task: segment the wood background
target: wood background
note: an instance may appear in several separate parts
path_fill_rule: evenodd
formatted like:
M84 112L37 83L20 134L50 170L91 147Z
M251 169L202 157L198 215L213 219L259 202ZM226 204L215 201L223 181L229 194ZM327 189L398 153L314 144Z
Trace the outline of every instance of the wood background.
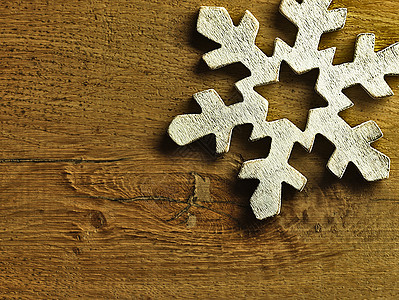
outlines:
M109 0L61 1L29 0L25 1L0 1L0 292L1 298L30 299L131 299L192 298L331 299L338 298L371 299L375 298L396 299L399 295L399 132L399 78L387 78L396 95L387 99L373 100L357 86L346 91L356 105L341 115L353 126L370 119L377 121L386 136L373 145L392 158L391 179L373 183L365 183L354 167L350 167L342 180L335 179L324 167L334 147L322 138L318 138L313 152L309 155L298 145L290 162L310 180L301 194L286 185L281 215L264 221L256 221L249 207L249 199L257 183L235 179L244 160L267 156L269 141L247 142L251 127L245 126L235 130L230 153L220 157L213 156L212 140L204 140L185 147L178 147L166 135L168 124L177 114L197 112L198 108L192 99L192 94L214 87L229 104L240 100L232 84L249 74L240 64L211 72L201 60L201 55L216 46L194 31L200 5L226 6L236 23L247 8L260 20L261 28L256 43L270 56L276 36L293 45L297 29L278 13L279 0L183 0ZM335 64L352 60L356 34L373 31L377 36L377 51L399 40L398 0L335 0L331 7L347 7L349 11L346 29L324 35L320 48L337 47ZM288 117L300 127L304 127L308 109L325 104L313 91L317 70L297 77L284 65L280 84L258 88L270 102L270 119Z

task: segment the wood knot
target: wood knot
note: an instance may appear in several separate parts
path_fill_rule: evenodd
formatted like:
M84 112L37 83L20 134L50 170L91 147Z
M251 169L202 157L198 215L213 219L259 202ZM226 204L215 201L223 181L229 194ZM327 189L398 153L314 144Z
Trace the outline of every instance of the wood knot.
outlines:
M91 212L90 213L90 222L93 227L97 229L100 229L106 226L107 225L107 221L103 213L99 211L93 211Z
M82 249L78 247L73 247L72 250L73 251L75 255L81 255L82 253Z

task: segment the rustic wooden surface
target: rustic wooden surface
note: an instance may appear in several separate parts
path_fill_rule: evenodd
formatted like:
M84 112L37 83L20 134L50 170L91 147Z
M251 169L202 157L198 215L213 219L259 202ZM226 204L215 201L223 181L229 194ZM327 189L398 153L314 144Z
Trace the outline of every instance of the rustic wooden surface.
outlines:
M213 157L212 141L202 141L180 149L166 135L167 126L175 115L198 111L191 94L214 87L229 104L240 100L232 84L249 74L238 64L218 71L209 71L199 57L216 46L195 32L195 23L200 5L226 6L236 23L247 8L260 20L261 28L256 43L268 54L272 54L274 38L278 36L293 45L296 29L278 13L279 0L203 0L58 1L30 0L26 1L1 1L0 9L0 296L21 299L90 298L94 299L227 298L297 299L372 298L398 299L399 295L399 132L399 78L387 78L396 95L388 99L373 100L357 86L346 91L357 105L341 114L353 126L373 118L380 126L386 136L373 145L392 158L391 179L367 184L352 166L341 181L336 179L324 168L334 147L319 137L313 153L308 154L298 145L290 162L309 178L308 184L302 194L284 186L282 215L262 222L255 220L247 203L257 183L236 180L242 161L267 155L269 141L247 142L250 128L245 126L234 132L231 152L221 157ZM378 51L399 40L398 0L335 0L331 7L347 7L349 11L346 29L323 36L321 48L337 46L336 64L351 60L356 35L363 32L375 32ZM270 119L288 117L300 127L304 127L308 109L325 104L312 90L318 71L296 77L286 65L282 70L282 83L258 89L270 102Z

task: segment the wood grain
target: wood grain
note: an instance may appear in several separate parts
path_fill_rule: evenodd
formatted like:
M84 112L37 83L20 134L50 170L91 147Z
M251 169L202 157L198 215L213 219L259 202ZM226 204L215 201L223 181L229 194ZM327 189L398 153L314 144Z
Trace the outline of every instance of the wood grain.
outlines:
M248 8L262 24L256 44L267 53L272 54L274 37L280 37L293 45L296 29L278 13L279 0L244 1L240 0L131 1L79 0L63 1L30 0L26 1L1 1L0 6L0 260L0 294L2 298L31 299L130 299L195 298L328 299L341 298L364 299L396 299L399 295L399 161L398 130L399 96L377 100L371 99L358 86L345 91L356 105L341 115L353 126L370 119L377 121L386 136L373 145L392 158L391 179L367 184L352 166L341 181L336 179L324 168L333 148L324 138L318 138L313 152L309 155L298 145L290 162L310 180L302 194L284 186L282 213L277 217L261 222L253 218L248 201L257 183L236 180L242 161L267 156L269 141L247 142L250 128L244 126L235 130L230 153L214 158L212 141L203 140L186 147L178 147L165 135L168 124L178 114L199 111L190 95L214 87L229 104L240 100L232 84L249 74L242 66L236 65L216 71L209 71L199 57L216 46L194 31L200 5L226 6L236 23ZM324 35L320 48L337 47L336 63L351 61L356 34L373 31L377 36L377 51L399 40L399 6L397 0L335 0L331 7L347 7L349 11L347 26L341 31ZM308 109L322 104L312 89L318 72L297 76L284 67L280 84L258 89L270 100L270 119L288 117L299 126L304 126ZM399 78L387 78L395 93L399 94Z

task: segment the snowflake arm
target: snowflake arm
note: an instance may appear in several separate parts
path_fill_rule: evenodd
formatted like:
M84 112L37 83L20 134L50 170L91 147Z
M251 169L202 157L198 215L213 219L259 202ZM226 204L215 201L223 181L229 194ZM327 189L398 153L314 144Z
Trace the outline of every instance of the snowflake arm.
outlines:
M253 212L258 219L263 219L279 213L281 205L281 188L283 182L289 184L298 190L302 190L305 186L307 182L307 178L287 163L290 156L296 139L302 133L299 129L287 119L281 119L276 121L265 123L266 127L263 132L269 132L272 138L272 142L269 155L266 159L260 159L244 162L241 170L238 176L242 179L255 179L259 180L259 184L251 198L250 201Z
M289 19L298 28L298 32L294 47L290 47L281 40L277 39L278 44L285 49L284 60L299 74L306 72L325 64L331 64L335 53L336 48L331 48L319 51L318 46L323 33L335 31L344 27L346 20L347 10L343 8L332 10L327 10L332 0L305 0L300 4L295 0L282 0L280 7L281 13Z
M366 122L354 128L350 127L343 119L338 116L339 112L352 106L352 102L343 94L342 90L359 83L374 99L393 95L392 91L384 79L384 75L399 75L399 44L393 45L379 52L374 53L375 34L360 34L357 39L354 62L333 66L323 66L315 89L329 102L329 107L311 110L305 136L311 137L318 133L325 135L337 148L326 166L340 179L343 175L349 162L353 162L366 180L371 181L382 179L389 177L390 161L387 156L372 148L370 144L382 137L382 132L375 122Z
M205 91L193 96L202 109L202 114L179 116L173 120L169 128L169 135L178 145L184 145L212 133L216 138L216 153L223 153L229 150L232 131L235 126L252 123L256 128L265 122L269 103L253 89L254 86L269 83L277 80L281 61L266 56L255 44L255 39L260 24L251 13L247 11L238 26L234 26L230 16L225 8L215 7L201 7L198 20L197 30L205 36L220 44L222 47L204 55L205 62L214 69L237 62L242 62L251 72L251 76L236 83L236 87L243 97L243 101L227 107L215 91Z
M240 125L250 123L257 124L261 124L266 121L267 107L267 103L264 98L255 92L248 92L242 93L245 101L228 106L227 107L215 90L207 90L194 95L194 98L202 109L201 114L193 114L177 116L172 122L169 127L168 132L171 138L179 145L186 145L202 137L212 134L216 137L216 153L224 153L229 151L231 137L234 127Z

